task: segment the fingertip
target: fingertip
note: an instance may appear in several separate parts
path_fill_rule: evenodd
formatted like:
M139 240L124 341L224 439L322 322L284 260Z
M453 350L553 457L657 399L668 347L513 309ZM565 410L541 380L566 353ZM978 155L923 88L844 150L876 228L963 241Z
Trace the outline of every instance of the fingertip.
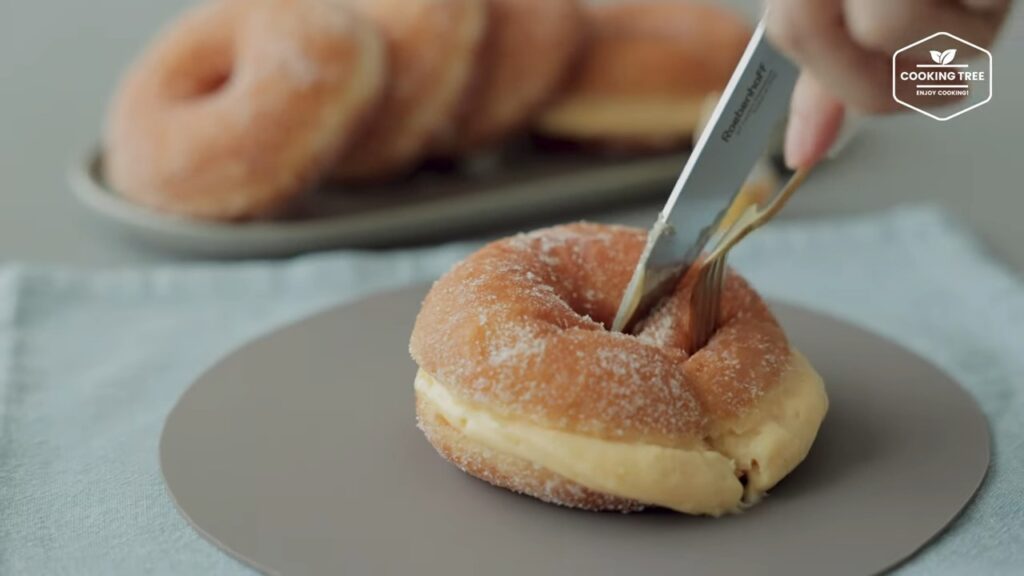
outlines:
M786 166L791 170L796 170L807 164L810 156L805 136L806 130L799 116L791 116L787 127L784 144L784 157Z
M843 122L844 108L841 102L827 91L810 74L802 73L795 87L791 103L790 117L785 136L784 149L785 164L791 169L807 168L817 163L828 151L838 136Z

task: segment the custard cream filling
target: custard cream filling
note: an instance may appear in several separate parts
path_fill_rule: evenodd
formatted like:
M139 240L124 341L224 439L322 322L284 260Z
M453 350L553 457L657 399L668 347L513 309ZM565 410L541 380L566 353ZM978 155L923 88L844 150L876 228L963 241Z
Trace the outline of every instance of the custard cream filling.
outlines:
M645 98L639 99L604 97L578 97L567 99L564 103L553 106L539 120L541 128L553 134L570 134L585 137L633 137L639 135L645 137L672 137L693 132L699 123L704 95L697 94L690 98Z
M800 353L794 351L789 367L779 385L760 401L753 413L713 430L707 444L688 447L670 447L646 443L625 443L547 428L505 417L455 398L444 385L421 369L415 378L415 390L431 403L446 420L468 438L496 451L521 458L592 490L689 513L717 515L740 509L744 503L755 500L802 461L808 451L827 408L827 401L821 379ZM748 476L746 489L739 479L740 473Z

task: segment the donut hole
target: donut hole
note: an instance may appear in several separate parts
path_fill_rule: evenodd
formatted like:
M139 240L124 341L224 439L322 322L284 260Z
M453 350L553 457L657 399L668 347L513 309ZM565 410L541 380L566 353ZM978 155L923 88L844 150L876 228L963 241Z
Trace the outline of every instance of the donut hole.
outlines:
M220 91L230 82L232 75L232 70L229 68L221 70L218 70L206 76L199 78L195 83L191 92L188 96L192 98L201 98L210 96Z
M560 295L560 299L581 319L587 318L603 325L606 330L610 330L613 322L616 311L611 309L606 303L588 298L575 291L568 294Z
M182 100L199 100L209 98L221 92L231 81L234 71L230 63L217 66L209 66L198 72L182 85L177 97Z
M601 289L599 283L585 281L560 288L555 288L553 292L578 318L582 319L586 318L602 325L606 330L610 331L618 310L619 301L617 297L607 293ZM578 272L558 270L552 271L551 285L556 286L568 276ZM626 335L636 335L628 331Z
M205 43L201 43L178 55L163 71L163 80L166 92L172 99L181 102L189 102L208 99L220 93L229 85L236 74L236 63L235 50L226 38L217 37Z

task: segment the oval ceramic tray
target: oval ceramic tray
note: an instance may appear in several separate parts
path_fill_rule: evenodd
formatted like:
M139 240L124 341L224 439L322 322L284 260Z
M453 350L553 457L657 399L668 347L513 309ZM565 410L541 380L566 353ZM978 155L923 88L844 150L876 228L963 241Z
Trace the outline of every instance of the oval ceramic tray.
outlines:
M574 511L513 494L469 477L439 457L415 426L412 385L415 366L407 355L410 330L426 288L416 287L329 310L265 336L235 351L198 379L168 416L160 445L161 468L173 499L194 527L217 545L261 571L284 574L414 574L420 576L586 574L590 576L708 574L802 574L859 575L877 573L906 559L943 529L969 501L985 475L990 456L987 421L969 395L939 369L897 345L839 320L792 306L773 305L790 338L825 377L831 408L809 457L758 505L742 514L715 519L657 511L626 515Z
M612 159L578 152L544 151L525 145L504 154L500 161L478 159L475 165L427 167L405 180L375 187L352 189L321 188L305 196L292 215L283 220L228 223L197 221L160 213L131 203L110 189L104 180L102 154L95 149L73 166L69 175L71 186L78 199L103 219L134 238L171 251L219 257L261 257L286 255L321 249L345 247L384 247L420 242L475 232L494 233L499 227L578 214L612 205L664 198L687 158L685 151L653 156Z

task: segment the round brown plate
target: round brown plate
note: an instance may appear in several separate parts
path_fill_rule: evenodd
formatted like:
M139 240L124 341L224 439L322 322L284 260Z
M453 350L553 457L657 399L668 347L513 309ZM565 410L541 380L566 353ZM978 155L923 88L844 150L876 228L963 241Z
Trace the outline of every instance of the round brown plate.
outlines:
M987 422L971 397L944 373L896 344L830 317L788 305L773 305L791 339L824 375L832 407L808 459L757 506L743 514L715 519L657 511L630 515L590 513L561 508L507 492L471 478L441 459L414 426L412 385L415 368L407 353L408 334L426 288L420 287L379 295L308 318L243 346L202 376L184 395L167 420L160 447L162 469L173 499L190 522L211 541L259 570L288 574L415 574L419 576L582 574L597 576L631 574L871 574L905 560L942 530L967 504L984 477L990 459Z

